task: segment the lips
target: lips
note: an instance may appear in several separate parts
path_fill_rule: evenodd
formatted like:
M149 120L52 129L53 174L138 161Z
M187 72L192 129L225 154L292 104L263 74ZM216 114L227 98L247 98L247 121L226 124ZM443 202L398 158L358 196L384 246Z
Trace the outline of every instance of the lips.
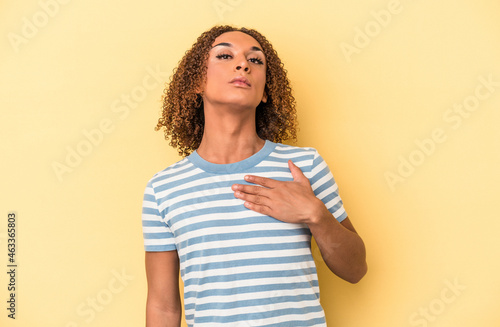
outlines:
M238 77L236 77L231 80L230 83L238 85L245 85L249 87L251 86L250 82L244 77L240 76Z

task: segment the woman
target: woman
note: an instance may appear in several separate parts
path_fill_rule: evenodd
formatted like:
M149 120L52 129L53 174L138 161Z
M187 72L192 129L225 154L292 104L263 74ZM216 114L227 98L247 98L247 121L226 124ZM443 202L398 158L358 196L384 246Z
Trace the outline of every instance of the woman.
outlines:
M325 326L325 316L320 304L317 274L310 247L311 235L315 238L323 258L330 270L340 277L352 283L358 282L366 273L365 248L344 210L335 182L326 164L314 149L294 147L278 143L289 138L295 139L295 103L283 65L269 42L255 30L239 29L228 26L216 26L201 35L181 61L164 95L163 110L156 129L164 128L166 136L185 158L155 175L148 183L144 196L143 219L148 287L146 318L148 327L180 326L182 312L178 283L179 270L184 283L184 308L188 326Z

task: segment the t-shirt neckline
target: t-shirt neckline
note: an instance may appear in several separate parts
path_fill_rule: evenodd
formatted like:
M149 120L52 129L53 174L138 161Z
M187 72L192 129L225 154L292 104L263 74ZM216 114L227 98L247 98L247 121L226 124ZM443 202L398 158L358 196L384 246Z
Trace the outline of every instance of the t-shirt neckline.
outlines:
M209 162L204 159L198 154L196 150L190 155L187 158L190 162L199 168L209 173L222 174L243 172L248 169L253 167L259 163L271 153L276 147L276 143L272 142L266 139L264 146L257 152L253 155L241 161L233 163L227 164L217 164Z

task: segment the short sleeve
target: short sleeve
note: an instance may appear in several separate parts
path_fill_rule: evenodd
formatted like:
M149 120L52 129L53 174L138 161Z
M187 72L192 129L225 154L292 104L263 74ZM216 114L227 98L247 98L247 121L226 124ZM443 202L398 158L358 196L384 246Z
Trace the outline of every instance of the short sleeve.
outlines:
M144 194L142 210L142 223L145 251L150 252L169 251L176 250L174 236L169 227L164 221L158 208L158 204L152 184L151 180L147 185Z
M340 222L347 218L347 214L343 206L343 203L339 195L339 189L328 166L322 157L315 151L312 167L309 178L313 190L316 196L321 200L336 219Z

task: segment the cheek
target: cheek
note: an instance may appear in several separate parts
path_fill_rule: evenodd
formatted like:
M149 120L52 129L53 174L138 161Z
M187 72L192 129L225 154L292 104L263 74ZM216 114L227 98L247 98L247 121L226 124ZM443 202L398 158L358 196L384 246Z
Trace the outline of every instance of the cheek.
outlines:
M259 85L261 85L263 90L265 88L266 80L266 73L265 71L261 73L259 73L258 79L259 81Z
M266 75L267 69L264 67L263 69L259 69L258 73L260 81L264 83L266 82Z
M206 77L206 85L208 86L212 85L211 86L217 85L219 80L221 79L221 75L219 71L218 71L216 67L209 67L207 68Z

